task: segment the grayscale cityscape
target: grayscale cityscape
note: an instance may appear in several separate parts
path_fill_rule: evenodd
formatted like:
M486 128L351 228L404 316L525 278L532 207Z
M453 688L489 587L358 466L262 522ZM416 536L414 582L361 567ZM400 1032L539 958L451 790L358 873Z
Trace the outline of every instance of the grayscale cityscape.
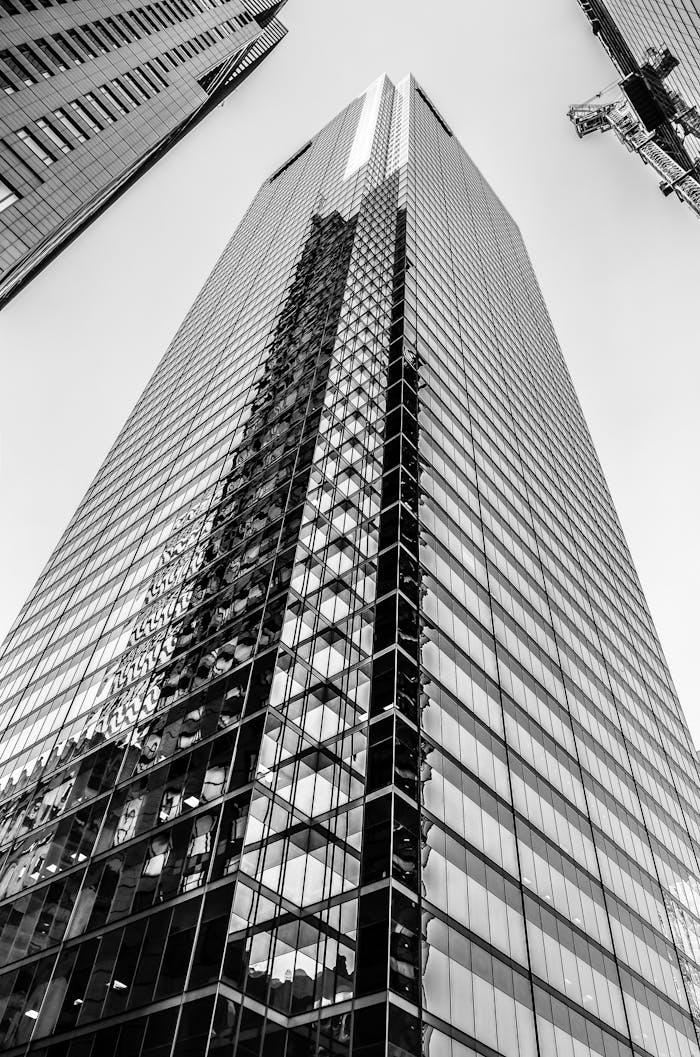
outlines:
M693 0L542 0L541 5L359 0L0 0L0 272L2 581L0 669L0 1053L9 1057L700 1057L700 714L695 691L697 551L697 281L694 263L700 211L700 9Z

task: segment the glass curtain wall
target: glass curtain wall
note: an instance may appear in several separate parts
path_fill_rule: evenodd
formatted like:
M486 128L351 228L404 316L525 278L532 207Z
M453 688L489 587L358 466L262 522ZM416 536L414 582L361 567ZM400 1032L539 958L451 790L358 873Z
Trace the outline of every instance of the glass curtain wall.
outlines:
M157 160L229 94L274 50L287 31L276 16L286 0L156 0L152 4L84 1L77 5L58 0L0 0L0 308Z
M266 180L138 403L24 607L3 648L0 835L0 1029L4 1053L48 1057L162 1057L234 1054L249 1057L700 1057L699 789L696 756L611 499L518 229L416 80L381 78Z

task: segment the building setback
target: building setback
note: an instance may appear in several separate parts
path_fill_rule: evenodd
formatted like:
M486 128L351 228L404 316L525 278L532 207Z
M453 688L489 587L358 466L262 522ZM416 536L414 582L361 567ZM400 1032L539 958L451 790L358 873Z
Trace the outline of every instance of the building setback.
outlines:
M188 131L243 81L287 33L275 16L284 3L265 0L124 0L78 0L0 0L0 307Z
M618 85L603 90L586 103L573 106L568 112L580 136L612 129L623 144L651 167L660 178L660 188L666 197L674 193L700 216L700 19L694 0L620 0L577 0L594 32L610 56L621 78Z
M310 1057L698 1057L700 924L698 767L691 739L579 405L517 227L418 83L381 78L265 181L115 443L8 636L1 658L0 1045L4 1054L38 1057Z

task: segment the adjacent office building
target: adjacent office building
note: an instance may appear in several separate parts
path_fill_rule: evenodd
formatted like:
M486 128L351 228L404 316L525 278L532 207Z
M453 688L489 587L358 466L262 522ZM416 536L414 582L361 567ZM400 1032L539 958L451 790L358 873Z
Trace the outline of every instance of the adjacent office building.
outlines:
M700 789L694 748L586 426L518 229L418 83L381 78L266 180L123 429L9 634L2 655L0 858L0 1046L7 1057L215 1057L698 1057L700 1021Z
M612 92L605 90L588 102L571 108L570 115L580 135L612 129L629 150L638 154L661 178L661 189L665 195L676 194L700 215L700 23L700 15L692 0L638 0L633 5L624 0L578 0L592 28L607 51L622 79Z
M286 0L155 0L151 3L89 0L0 0L0 308L106 207L237 86L269 53L287 32L275 16Z

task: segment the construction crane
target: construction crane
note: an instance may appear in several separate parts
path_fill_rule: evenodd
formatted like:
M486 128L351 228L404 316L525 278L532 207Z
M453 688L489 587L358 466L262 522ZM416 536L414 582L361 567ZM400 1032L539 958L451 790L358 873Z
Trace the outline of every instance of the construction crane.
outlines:
M604 92L585 103L572 106L567 113L581 139L596 131L605 132L612 129L628 150L639 155L645 163L651 166L661 178L660 188L665 197L674 193L689 205L696 215L700 217L700 181L697 167L685 168L674 159L657 139L655 130L649 131L622 90L613 100L603 101ZM624 80L618 88L625 89Z
M586 103L572 106L568 112L579 136L584 137L596 131L605 132L612 129L628 150L638 155L661 176L660 189L665 196L674 193L689 205L696 215L700 216L700 160L690 155L684 141L687 136L700 140L700 114L696 106L689 104L665 82L679 65L679 61L665 45L647 47L640 63L611 16L604 0L578 0L595 34L600 38L622 77L620 81L599 93ZM692 147L693 156L697 154L697 147Z

